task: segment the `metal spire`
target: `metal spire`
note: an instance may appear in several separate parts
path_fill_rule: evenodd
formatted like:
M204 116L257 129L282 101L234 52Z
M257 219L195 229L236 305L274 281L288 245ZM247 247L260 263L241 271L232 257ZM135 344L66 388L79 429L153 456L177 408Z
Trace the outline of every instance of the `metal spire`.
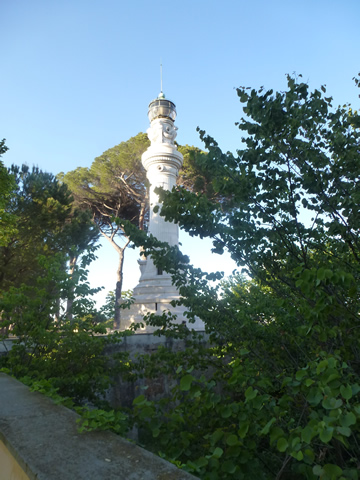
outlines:
M163 86L162 71L162 63L160 63L160 72L161 88L161 93L163 90Z
M165 98L165 96L163 92L163 85L162 68L162 61L160 64L160 79L161 87L161 91L158 97L159 98Z

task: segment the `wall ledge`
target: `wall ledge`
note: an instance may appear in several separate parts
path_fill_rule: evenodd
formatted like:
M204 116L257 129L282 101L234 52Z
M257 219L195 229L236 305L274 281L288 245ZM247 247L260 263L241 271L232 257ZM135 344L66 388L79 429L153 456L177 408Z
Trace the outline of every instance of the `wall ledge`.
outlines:
M0 373L0 438L20 466L31 480L61 480L65 479L88 480L121 480L195 480L194 476L178 469L172 464L110 432L96 432L78 433L76 421L79 416L74 412L62 406L57 405L50 399L37 392L31 392L28 387L6 374Z

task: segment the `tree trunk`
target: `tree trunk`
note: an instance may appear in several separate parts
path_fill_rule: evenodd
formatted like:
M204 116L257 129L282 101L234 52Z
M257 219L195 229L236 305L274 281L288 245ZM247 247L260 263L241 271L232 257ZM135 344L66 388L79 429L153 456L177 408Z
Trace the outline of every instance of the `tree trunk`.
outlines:
M120 329L121 323L121 298L123 278L123 270L124 256L125 250L129 243L130 243L130 239L126 237L125 246L121 247L113 240L117 231L113 232L111 236L109 236L99 227L100 232L107 240L119 254L119 259L117 271L117 278L115 292L115 306L114 325L114 329Z
M124 255L126 246L129 244L127 243L124 248L119 248L118 251L119 255L119 259L117 271L117 278L115 292L115 304L114 325L114 329L119 331L121 324L121 300L122 302L121 296L122 292L123 274Z
M146 196L144 200L141 204L139 218L139 228L140 230L144 230L145 222L145 215L147 207L148 197L149 195L147 190ZM144 247L141 246L140 249L140 257L142 260L146 260L146 258L143 252L144 248Z
M144 230L145 216L149 199L149 193L147 188L146 196L141 204L140 208L139 217L139 228L140 230Z
M73 319L72 308L74 301L74 293L75 285L73 284L70 289L68 293L67 303L66 310L66 315L71 324ZM73 277L78 256L73 256L70 258L69 275L73 281Z

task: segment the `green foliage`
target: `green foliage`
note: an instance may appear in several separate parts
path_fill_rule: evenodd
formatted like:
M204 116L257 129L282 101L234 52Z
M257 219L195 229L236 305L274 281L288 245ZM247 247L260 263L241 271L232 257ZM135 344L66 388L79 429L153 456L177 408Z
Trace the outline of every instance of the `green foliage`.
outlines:
M61 183L52 175L33 168L12 166L8 177L14 190L4 197L5 214L16 221L16 228L9 229L1 245L0 286L0 303L1 321L0 340L11 337L12 348L0 360L0 367L3 371L20 379L33 389L51 397L56 402L73 409L85 403L107 408L106 393L114 376L121 371L126 374L129 368L126 354L110 355L107 347L121 340L121 334L107 335L106 324L108 310L97 311L91 296L99 289L91 289L87 281L87 267L94 258L98 233L91 222L88 213L74 208L73 199L66 185ZM105 420L109 428L111 421L111 413L91 412L83 408L78 410L84 419L86 429L94 428L94 421L99 429ZM112 412L113 430L125 432L127 426L125 415ZM117 422L124 420L120 429Z
M7 245L11 237L16 230L15 225L15 219L13 215L9 214L6 208L9 202L11 194L15 187L15 183L13 177L9 174L1 159L0 162L0 247ZM0 158L9 149L5 144L5 139L0 141Z
M324 87L311 93L306 84L289 77L287 91L279 93L241 88L237 91L246 116L237 125L247 134L237 155L222 152L214 140L199 132L208 150L207 154L190 147L184 147L188 163L184 173L185 180L195 172L206 172L205 177L196 180L194 187L159 193L164 202L161 213L168 220L175 220L192 235L212 238L214 252L220 254L227 249L244 273L215 285L211 282L221 280L222 274L208 274L192 267L177 247L170 247L136 228L133 218L124 216L113 223L161 267L171 273L183 299L173 303L186 305L190 322L196 315L204 320L209 338L208 343L182 325L174 325L172 314L150 315L143 320L158 328L155 334L179 339L185 348L179 351L160 348L151 355L142 355L130 364L125 357L111 363L103 348L119 336L105 338L97 334L104 330L90 304L81 299L72 323L67 316L54 323L57 292L70 289L56 256L46 257L47 265L31 289L28 285L9 288L0 306L6 321L13 324L18 340L10 353L0 361L8 372L24 378L38 390L78 402L90 401L103 409L83 411L83 430L108 428L122 434L134 424L139 428L140 443L165 458L203 479L324 480L359 479L360 409L359 288L360 264L358 163L360 147L360 118L348 105L334 109ZM104 406L102 397L115 367L127 378L164 378L171 386L171 394L155 401L146 390L136 398L129 416ZM114 313L113 296L109 298L105 316Z
M346 478L357 478L356 468L358 451L357 438L360 409L358 398L360 387L354 380L354 375L346 364L342 364L338 358L320 352L318 360L310 362L290 376L285 373L274 375L270 372L258 374L258 367L249 352L242 350L233 353L231 362L218 363L213 377L199 375L198 371L184 372L180 365L177 370L178 383L173 389L171 398L155 402L147 400L143 394L134 401L134 414L137 422L145 432L142 439L149 448L203 478L252 478L256 476L268 479L275 478L280 471L284 472L283 478L318 478L314 473L317 466L330 464L330 458L336 466L336 457L343 454L342 465L336 468ZM208 365L214 365L220 352L214 350L211 357L208 351ZM174 360L169 354L163 362ZM178 358L173 365L182 361Z
M119 261L117 271L117 281L115 291L115 301L114 328L120 328L120 306L122 302L122 292L124 252L129 243L129 238L121 222L126 221L138 226L140 230L147 230L148 214L148 183L146 177L146 172L141 162L141 157L150 144L147 135L142 132L127 141L109 149L95 159L90 168L79 168L66 174L59 174L60 179L67 184L72 191L77 207L91 210L93 220L102 234L119 254ZM210 176L197 160L207 154L196 148L188 146L183 147L179 146L179 150L184 156L184 165L177 182L186 188L195 192L205 192L211 196L213 190ZM121 221L115 221L116 217Z
M35 379L34 377L29 376L25 376L20 378L21 382L28 386L29 386L30 390L38 392L52 399L55 404L64 406L71 409L75 409L76 408L73 400L69 397L62 396L58 394L59 388L53 386L52 382L46 379L42 378ZM10 374L10 371L5 367L1 369L4 373Z
M125 435L129 429L128 415L120 410L104 410L100 408L90 408L86 406L77 406L73 399L59 394L59 387L55 387L52 380L43 379L35 379L29 376L21 377L21 382L30 387L31 391L36 391L51 398L55 404L64 406L74 410L80 415L76 422L80 424L78 429L79 433L97 430L110 430L119 435ZM9 369L4 368L0 369L5 373L9 373Z
M186 145L184 146L178 146L178 150L183 156L183 165L179 172L179 175L177 179L177 185L181 186L181 187L198 194L204 194L209 198L213 198L215 194L213 187L211 172L207 171L203 166L206 162L204 160L208 154L196 147Z
M76 411L81 414L81 419L77 420L80 425L79 432L98 430L110 430L119 435L123 435L127 432L129 428L127 420L128 420L128 416L123 411L108 410L98 409L92 410L85 408L81 408Z
M143 204L146 197L146 175L141 163L141 156L149 144L146 134L140 134L108 150L94 160L90 168L79 168L66 174L60 174L61 179L68 185L74 196L76 204L91 211L95 222L101 230L109 236L123 233L114 224L111 218L113 216L129 220L139 226L140 216L145 214Z
M145 252L170 272L183 297L181 303L187 307L189 319L198 316L205 321L212 345L207 351L190 349L188 359L185 354L157 356L159 372L174 375L177 381L170 397L156 403L142 395L134 404L135 419L144 431L144 443L170 460L205 479L263 478L268 479L358 479L360 393L359 307L360 249L359 182L360 120L358 114L346 106L334 109L324 87L311 93L305 83L288 77L288 90L280 93L242 88L237 91L246 116L237 124L246 134L243 148L236 155L223 153L213 139L199 131L209 152L196 158L212 179L216 199L178 188L172 192L159 192L164 203L161 213L168 220L176 221L192 235L213 238L213 252L220 254L226 250L245 272L215 287L208 282L220 277L194 270L181 252L131 231L134 241L144 245ZM166 319L150 318L151 324L166 328ZM154 375L151 361L142 361L142 366Z
M60 185L53 175L41 171L35 167L31 170L24 164L21 168L12 165L10 171L15 187L6 205L6 214L11 217L16 228L12 229L11 235L8 235L7 242L0 246L0 291L6 291L12 286L18 286L22 283L30 285L35 277L44 273L37 259L39 256L48 257L60 252L70 256L78 255L86 250L91 242L91 226L89 236L89 219L80 212L74 211L70 192L65 185Z
M59 174L60 179L71 189L74 196L75 205L81 209L90 211L94 223L103 236L108 240L119 256L115 294L114 328L120 328L120 311L123 275L124 252L129 243L129 239L120 225L113 220L117 217L129 221L142 229L146 228L148 212L147 195L146 173L141 163L141 155L150 144L146 134L140 133L138 135L106 151L94 160L90 168L79 168L66 174Z
M75 286L74 294L76 298L73 305L73 317L71 322L66 315L57 316L59 299L58 295L66 297L68 288L73 289L73 283L69 283L69 275L63 270L63 259L60 255L49 258L41 258L42 266L47 275L35 278L33 286L25 285L10 288L0 299L0 309L2 313L2 325L9 328L14 338L12 348L7 355L1 358L1 365L12 375L18 378L25 377L34 381L45 381L50 383L52 388L61 396L68 397L78 404L88 401L101 406L105 393L111 382L110 376L125 365L120 360L113 364L106 352L106 346L119 340L121 336L104 336L106 329L101 322L93 302L87 298L93 292L84 281ZM9 336L5 329L4 337Z
M4 208L8 196L11 192L14 186L13 180L7 171L1 159L0 162L0 208ZM0 159L5 152L9 149L5 144L5 139L0 141Z

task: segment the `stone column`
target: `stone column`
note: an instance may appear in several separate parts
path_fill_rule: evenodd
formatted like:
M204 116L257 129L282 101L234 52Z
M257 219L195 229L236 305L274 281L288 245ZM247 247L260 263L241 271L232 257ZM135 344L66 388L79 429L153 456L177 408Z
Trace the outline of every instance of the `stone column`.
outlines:
M161 187L167 190L171 190L176 184L176 179L183 162L182 154L178 152L174 141L177 134L177 129L174 124L176 114L175 105L161 95L149 105L149 117L151 125L147 132L151 145L143 155L142 160L143 165L147 172L147 177L150 184L150 204L149 227L148 231L159 240L168 243L173 246L178 245L179 239L179 232L178 225L172 222L167 222L160 216L159 211L154 213L154 206L160 206L158 196L154 191L157 187ZM159 274L168 277L167 273L159 273L150 258L146 262L142 261L142 274L139 282L152 279L157 283Z

